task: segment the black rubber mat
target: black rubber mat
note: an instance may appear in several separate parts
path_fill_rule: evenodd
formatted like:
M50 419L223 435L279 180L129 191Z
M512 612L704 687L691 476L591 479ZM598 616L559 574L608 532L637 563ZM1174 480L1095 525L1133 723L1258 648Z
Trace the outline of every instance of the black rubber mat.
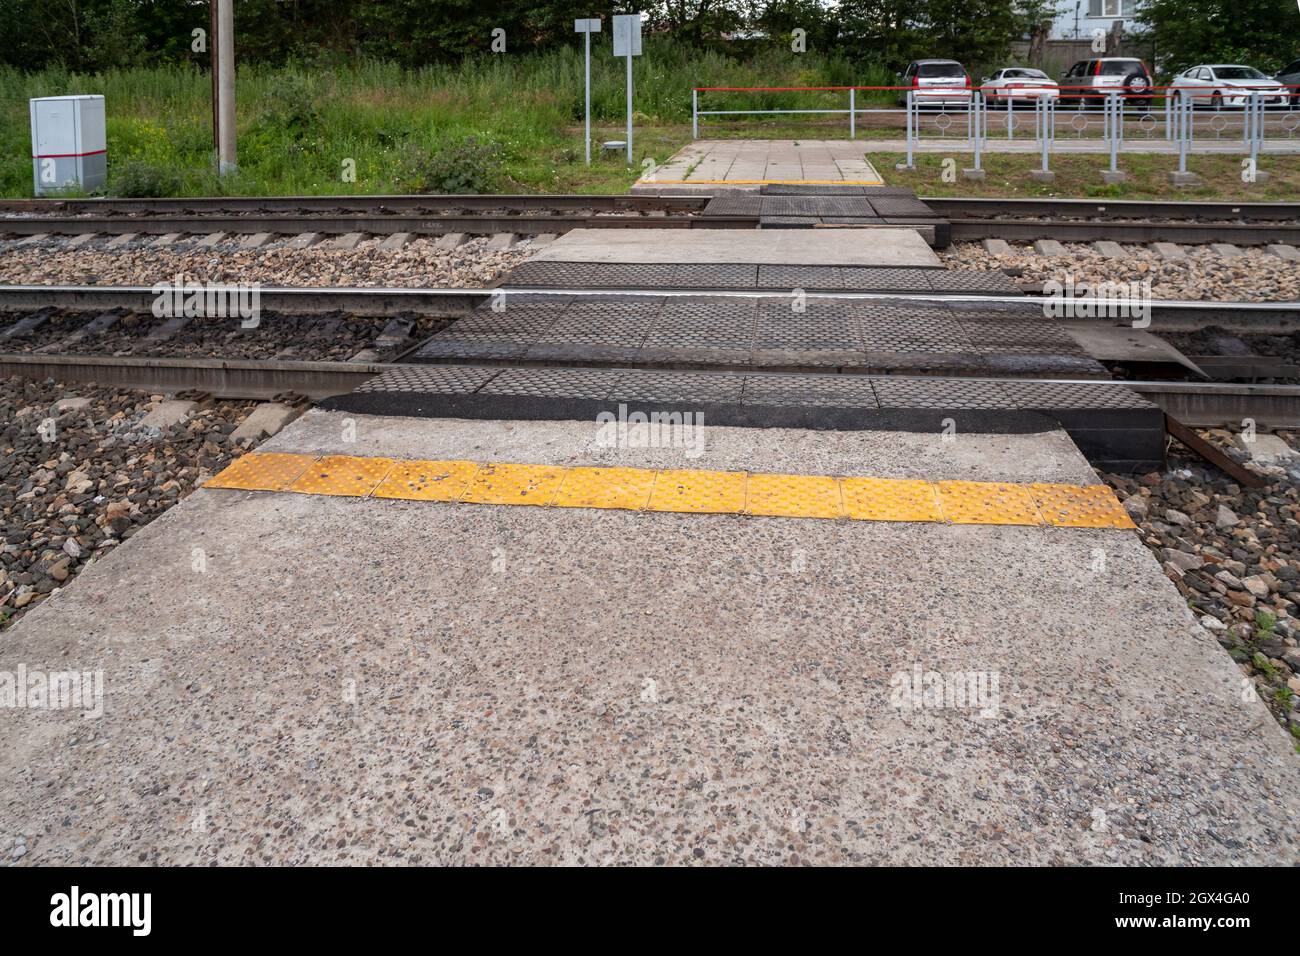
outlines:
M905 190L876 191L864 186L850 192L853 187L802 187L790 186L777 193L765 190L760 194L727 193L713 197L703 211L703 216L758 216L765 222L797 224L805 219L815 221L879 221L881 217L916 217L922 219L936 219L941 218L913 194Z
M767 290L790 292L796 289L830 291L893 292L926 292L1018 296L1022 293L1006 274L993 271L956 271L933 267L631 263L578 263L532 260L520 264L509 275L502 288L729 290Z
M1119 383L1071 384L805 374L797 375L586 368L516 368L425 365L394 368L365 383L356 392L323 400L321 406L358 413L487 419L595 421L597 415L622 406L646 413L693 413L705 424L720 426L838 430L905 430L959 435L965 432L1030 433L1063 427L1096 466L1110 470L1142 472L1162 466L1165 421L1161 410Z
M1105 377L1105 371L1069 336L1028 303L1017 311L958 309L941 302L921 305L905 300L858 300L799 295L765 297L620 295L577 297L526 295L485 305L428 340L407 359L413 363L510 362L537 365L632 365L668 369L749 368L943 371L971 375L997 373L1019 376L1063 374L1080 377Z

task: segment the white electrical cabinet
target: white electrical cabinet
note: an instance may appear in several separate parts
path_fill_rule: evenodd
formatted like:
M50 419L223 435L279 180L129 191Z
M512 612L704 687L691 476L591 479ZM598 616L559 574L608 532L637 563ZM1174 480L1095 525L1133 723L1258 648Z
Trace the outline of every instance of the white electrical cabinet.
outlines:
M72 188L90 191L103 187L106 181L106 134L104 97L99 95L54 96L29 100L31 125L34 185L35 195L40 196Z

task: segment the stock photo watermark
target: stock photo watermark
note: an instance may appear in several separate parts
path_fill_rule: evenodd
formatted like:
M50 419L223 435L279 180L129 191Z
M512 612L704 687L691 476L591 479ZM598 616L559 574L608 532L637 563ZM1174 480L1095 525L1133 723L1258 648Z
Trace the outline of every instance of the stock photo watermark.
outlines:
M261 284L256 282L232 284L190 281L178 273L171 282L160 282L151 287L151 294L155 297L151 307L154 317L162 319L185 318L239 318L243 329L255 329L260 323Z
M1147 328L1151 323L1152 284L1149 279L1121 282L1105 281L1093 283L1077 280L1073 275L1066 275L1063 280L1049 279L1043 286L1043 313L1046 318L1120 319L1129 321L1133 328Z
M897 710L944 710L973 711L980 719L993 719L1000 715L1000 673L996 671L947 671L925 670L920 662L915 662L910 670L896 672L890 679L890 705Z
M652 411L630 410L626 404L619 404L617 411L602 411L596 416L597 432L595 443L599 448L681 448L688 459L697 459L703 454L705 441L704 414L698 411Z
M19 664L16 671L0 671L0 710L80 710L84 719L97 719L104 714L104 672L100 669L89 671L64 671L48 673L42 670L27 668L25 664Z

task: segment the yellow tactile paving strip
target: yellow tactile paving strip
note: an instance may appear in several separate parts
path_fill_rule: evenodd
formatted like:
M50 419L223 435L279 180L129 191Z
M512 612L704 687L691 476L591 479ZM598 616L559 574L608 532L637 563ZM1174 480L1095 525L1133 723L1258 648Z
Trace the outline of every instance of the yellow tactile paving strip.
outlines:
M364 457L250 453L237 460L204 486L214 488L489 505L511 505L820 519L1130 529L1135 525L1106 485L937 481L808 475L473 462L464 460L432 461Z

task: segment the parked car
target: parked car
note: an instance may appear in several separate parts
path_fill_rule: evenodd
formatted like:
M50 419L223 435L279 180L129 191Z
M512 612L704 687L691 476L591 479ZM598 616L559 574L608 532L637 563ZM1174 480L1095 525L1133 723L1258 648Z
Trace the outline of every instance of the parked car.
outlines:
M1060 102L1076 104L1084 108L1102 108L1106 94L1117 91L1124 93L1126 106L1149 109L1152 101L1152 77L1144 61L1134 58L1110 57L1081 60L1060 76Z
M1291 102L1292 108L1300 108L1300 58L1284 67L1273 79L1290 88Z
M1039 69L1020 67L1008 67L995 72L992 76L983 78L981 89L989 104L1009 105L1014 108L1018 103L1031 104L1040 99L1054 99L1059 96L1059 87L1046 73Z
M902 86L911 87L915 102L921 107L932 106L940 107L955 106L965 107L971 100L971 81L968 73L959 61L943 59L924 59L912 62L899 77ZM898 105L905 106L907 101L907 90L901 90L898 97Z
M1283 106L1287 104L1287 92L1282 83L1268 77L1256 68L1243 65L1195 65L1176 76L1170 84L1171 88L1186 92L1194 105L1216 109L1227 108L1241 108L1246 106L1252 93L1261 93L1265 106Z

